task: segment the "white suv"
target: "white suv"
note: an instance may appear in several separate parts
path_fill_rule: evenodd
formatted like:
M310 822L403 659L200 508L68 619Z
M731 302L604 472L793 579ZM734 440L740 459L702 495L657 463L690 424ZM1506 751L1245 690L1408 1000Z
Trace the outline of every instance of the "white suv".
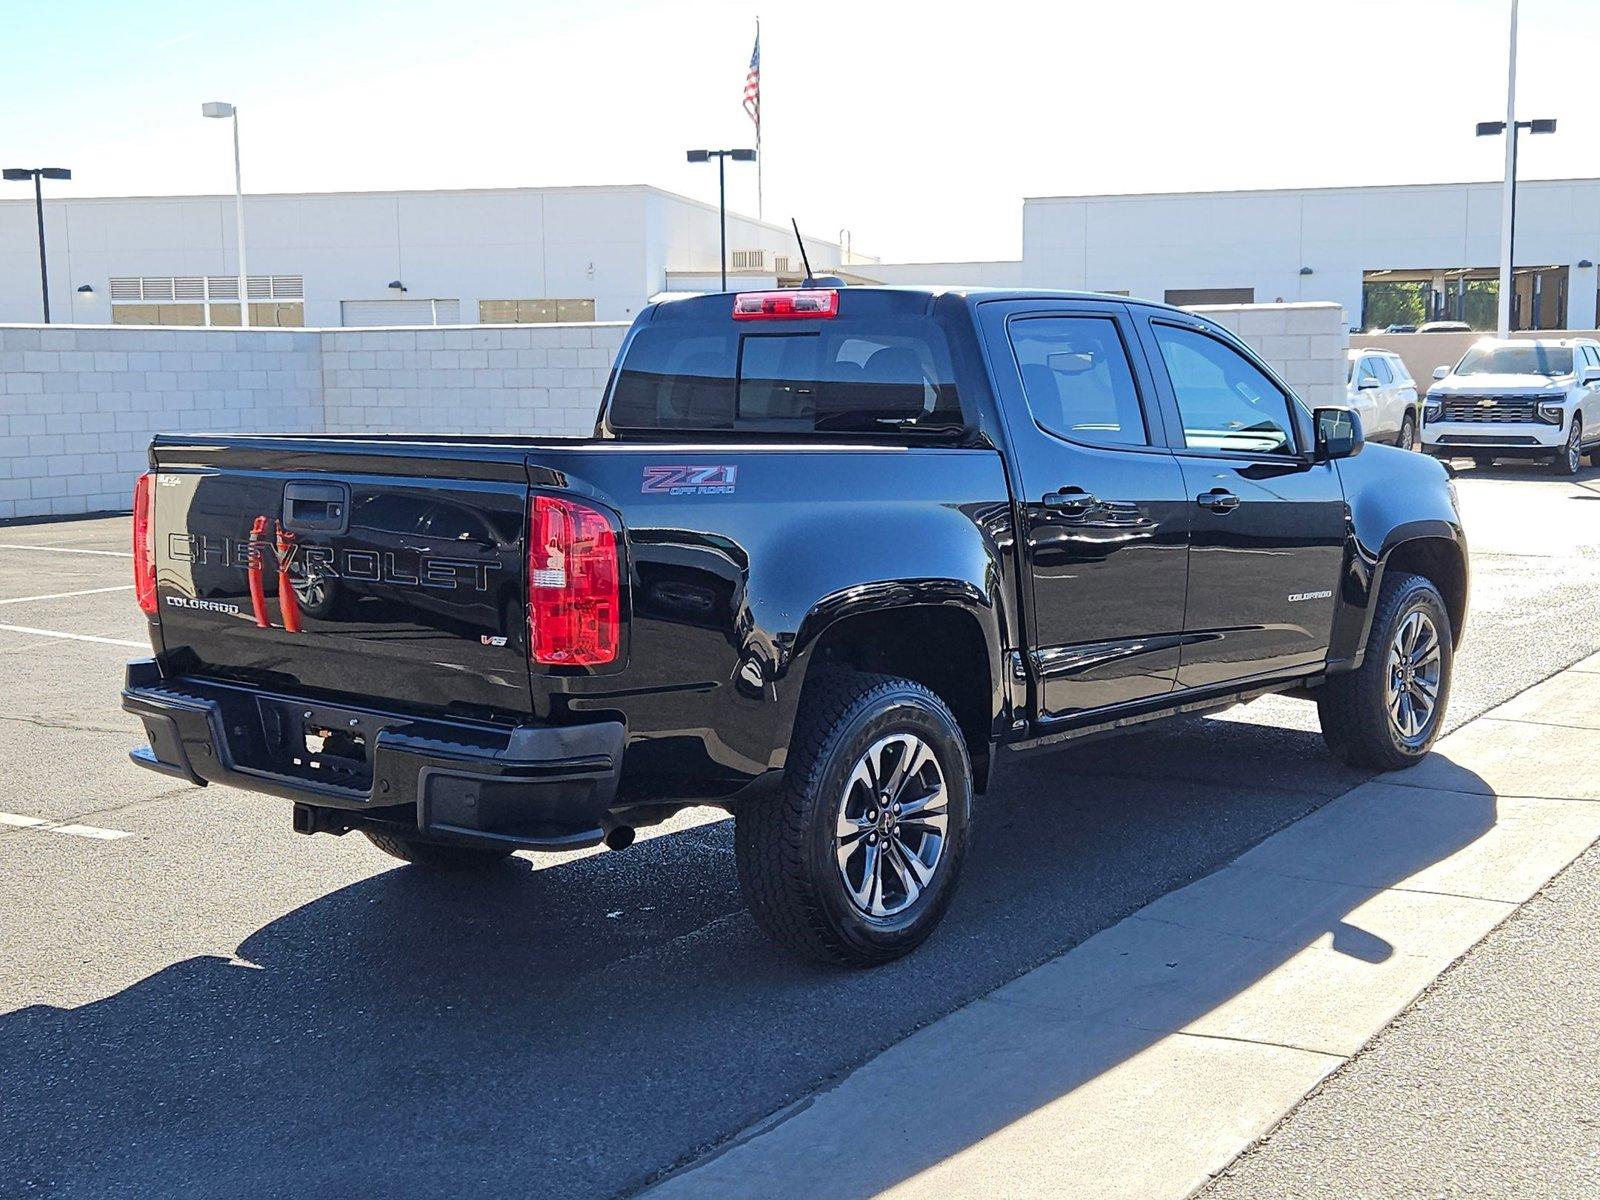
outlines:
M1548 459L1561 474L1576 474L1586 452L1594 465L1600 465L1600 343L1586 339L1511 340L1488 338L1475 343L1454 367L1439 366L1424 402L1423 449L1436 457L1472 457L1480 466L1508 457Z
M1416 384L1399 355L1387 351L1368 349L1350 349L1347 353L1347 406L1359 413L1366 440L1397 445L1402 449L1413 450L1420 446L1418 434L1422 422Z

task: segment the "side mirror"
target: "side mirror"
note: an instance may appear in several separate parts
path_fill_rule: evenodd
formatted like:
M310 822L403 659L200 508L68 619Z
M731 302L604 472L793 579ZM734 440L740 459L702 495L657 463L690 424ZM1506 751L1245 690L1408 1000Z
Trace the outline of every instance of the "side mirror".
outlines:
M1432 378L1437 381L1446 378L1450 373L1450 367L1445 364L1435 367Z
M1591 365L1583 367L1580 377L1580 383L1586 386L1600 383L1600 367Z
M1352 457L1361 451L1364 444L1364 433L1359 415L1352 410L1333 407L1317 408L1314 413L1315 437L1314 460L1320 462Z
M1380 383L1375 377L1367 376L1358 381L1358 390L1375 390L1380 387Z

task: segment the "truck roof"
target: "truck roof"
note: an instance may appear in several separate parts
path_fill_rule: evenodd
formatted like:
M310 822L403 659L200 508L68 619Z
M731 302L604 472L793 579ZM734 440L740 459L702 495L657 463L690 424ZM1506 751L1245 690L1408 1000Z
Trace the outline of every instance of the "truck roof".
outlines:
M846 293L914 294L931 297L942 296L970 297L975 300L1052 299L1116 302L1196 316L1191 310L1159 302L1110 293L1048 288L991 287L972 285L908 284L876 285L841 285L819 282L811 290L836 290ZM752 292L777 292L794 289L762 288L685 295L681 294L656 301L661 305L699 302L723 297L730 304L735 296Z

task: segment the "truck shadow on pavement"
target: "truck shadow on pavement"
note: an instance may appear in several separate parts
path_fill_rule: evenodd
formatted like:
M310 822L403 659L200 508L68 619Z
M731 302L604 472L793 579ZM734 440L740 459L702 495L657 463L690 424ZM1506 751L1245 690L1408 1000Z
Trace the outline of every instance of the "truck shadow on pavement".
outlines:
M914 956L870 973L827 970L791 961L761 939L736 893L728 822L648 838L628 851L543 866L523 857L475 882L396 866L275 918L238 947L238 958L190 957L97 1002L70 1009L36 1006L0 1018L0 1196L621 1196L832 1080L918 1028L1054 957L1165 893L1207 874L1365 778L1332 762L1315 733L1197 718L1017 766L984 801L963 887L941 931ZM1037 1061L998 1102L968 1105L947 1136L861 1171L830 1166L807 1195L863 1196L927 1167L1128 1059L1162 1035L1127 1027L1098 1048L1043 1044ZM1372 964L1393 953L1383 938L1346 921L1348 905L1308 906L1308 892L1286 889L1269 915L1290 937L1264 941L1246 967L1218 973L1162 1025L1198 1019L1331 929L1334 950ZM1392 883L1453 853L1494 827L1495 798L1487 794L1370 851Z

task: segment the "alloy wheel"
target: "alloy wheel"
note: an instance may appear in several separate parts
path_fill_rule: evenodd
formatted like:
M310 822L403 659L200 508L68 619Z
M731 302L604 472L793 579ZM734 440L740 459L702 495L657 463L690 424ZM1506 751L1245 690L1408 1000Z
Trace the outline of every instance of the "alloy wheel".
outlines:
M1403 741L1410 745L1419 745L1426 739L1438 708L1443 666L1441 641L1436 627L1426 610L1414 609L1401 621L1390 647L1386 677L1386 701L1391 723Z
M877 919L894 917L911 907L929 887L943 858L948 828L948 800L945 776L931 747L914 733L896 733L875 741L859 758L849 776L840 801L834 844L837 867L852 905L864 915Z
M1581 421L1575 415L1565 451L1566 455L1568 473L1575 474L1580 469L1582 453L1581 444Z

